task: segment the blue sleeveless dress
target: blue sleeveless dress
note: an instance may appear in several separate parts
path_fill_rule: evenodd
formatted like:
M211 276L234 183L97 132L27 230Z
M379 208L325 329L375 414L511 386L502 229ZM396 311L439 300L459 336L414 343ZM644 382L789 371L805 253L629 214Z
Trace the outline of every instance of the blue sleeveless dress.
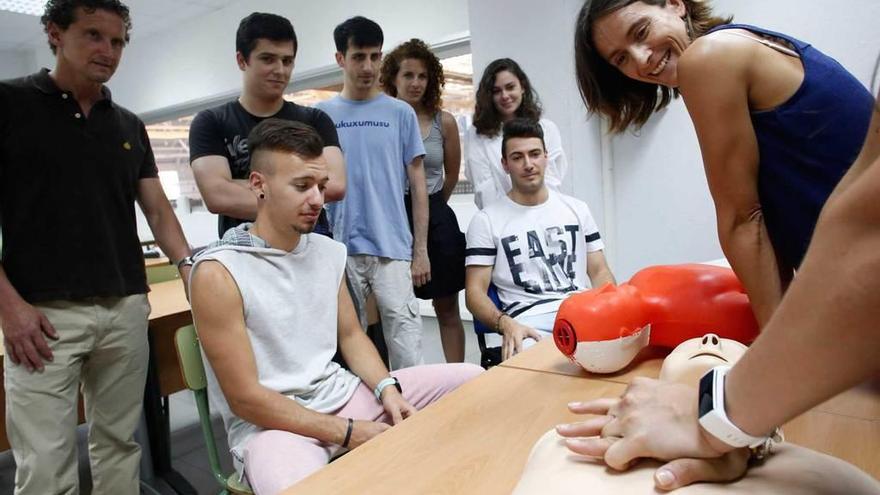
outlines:
M874 104L873 96L859 81L836 61L806 43L786 35L747 25L729 24L715 27L711 32L727 29L742 29L788 42L800 56L804 69L804 79L800 87L790 99L773 110L750 112L759 148L758 192L766 227L782 268L795 269L800 265L809 243L821 209L834 188L859 154L868 130Z

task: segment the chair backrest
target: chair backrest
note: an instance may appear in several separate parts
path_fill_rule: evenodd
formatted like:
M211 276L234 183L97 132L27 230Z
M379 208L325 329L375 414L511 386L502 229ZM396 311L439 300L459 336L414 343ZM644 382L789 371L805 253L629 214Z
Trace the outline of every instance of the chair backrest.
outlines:
M194 325L188 325L178 329L175 334L175 345L177 352L182 376L187 387L191 390L204 390L207 386L206 377L198 340Z

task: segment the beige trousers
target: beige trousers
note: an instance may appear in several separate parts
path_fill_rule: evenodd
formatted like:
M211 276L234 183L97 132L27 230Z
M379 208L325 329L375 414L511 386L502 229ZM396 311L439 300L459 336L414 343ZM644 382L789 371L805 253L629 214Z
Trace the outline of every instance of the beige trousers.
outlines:
M367 255L352 255L347 258L346 271L355 305L358 311L361 327L367 329L366 301L370 294L374 294L381 319L383 332L389 355L390 366L393 370L424 364L422 352L422 332L419 305L412 288L411 262Z
M44 372L30 372L5 358L6 426L16 463L15 494L77 494L78 487L76 431L77 419L77 393L81 385L88 428L88 445L94 494L139 494L139 472L140 448L133 438L141 413L148 359L147 325L150 307L145 294L118 298L92 298L81 301L55 301L34 305L47 317L58 333L59 341L47 340L54 356L53 361L46 362Z

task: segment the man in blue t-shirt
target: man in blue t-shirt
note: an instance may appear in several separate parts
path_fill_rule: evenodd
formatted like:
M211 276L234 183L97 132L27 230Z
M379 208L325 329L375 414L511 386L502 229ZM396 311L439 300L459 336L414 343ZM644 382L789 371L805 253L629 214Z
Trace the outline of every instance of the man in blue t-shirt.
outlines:
M345 199L328 206L334 238L346 244L348 250L347 273L357 305L362 326L366 327L365 302L370 292L375 295L388 348L391 367L397 369L422 363L421 326L418 304L413 291L413 285L420 286L430 281L430 265L426 249L428 217L426 184L422 159L425 152L416 115L410 106L381 92L377 85L382 54L383 34L377 23L362 17L354 17L338 25L334 31L337 63L344 71L344 85L340 95L316 106L331 116L335 123L347 164L347 189ZM404 201L407 179L411 190L414 229L410 232Z

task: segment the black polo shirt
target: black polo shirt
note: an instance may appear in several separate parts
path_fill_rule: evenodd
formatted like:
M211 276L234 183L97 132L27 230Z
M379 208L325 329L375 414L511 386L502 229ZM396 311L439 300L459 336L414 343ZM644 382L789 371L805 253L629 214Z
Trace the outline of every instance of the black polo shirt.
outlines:
M1 261L11 284L30 303L60 299L74 300L98 296L121 296L144 293L148 290L136 223L135 204L139 179L157 177L158 173L144 124L136 115L113 103L108 88L103 89L105 99L95 103L87 119L71 94L61 91L50 77L47 68L28 77L0 82L0 226L3 238Z

